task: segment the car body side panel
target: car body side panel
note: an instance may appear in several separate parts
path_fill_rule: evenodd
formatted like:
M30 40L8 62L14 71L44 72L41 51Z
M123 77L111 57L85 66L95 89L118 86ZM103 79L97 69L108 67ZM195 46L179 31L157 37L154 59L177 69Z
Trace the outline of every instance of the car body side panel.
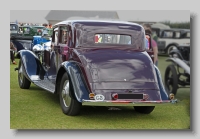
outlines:
M169 100L169 97L166 91L162 82L161 74L158 68L156 68L158 67L154 65L156 72L158 83L160 91L160 93L162 100Z

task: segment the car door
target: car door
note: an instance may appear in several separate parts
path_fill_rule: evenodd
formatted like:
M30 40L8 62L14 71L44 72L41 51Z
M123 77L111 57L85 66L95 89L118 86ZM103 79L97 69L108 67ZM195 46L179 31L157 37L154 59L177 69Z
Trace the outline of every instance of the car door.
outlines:
M52 44L51 51L52 49L51 56L51 62L52 60L55 66L56 72L58 71L58 58L57 58L59 51L58 41L59 35L59 27L55 27L57 28L54 28L52 40Z
M69 37L69 33L68 26L66 25L62 25L61 27L60 25L59 34L59 42L58 44L59 48L58 46L59 50L59 56L58 56L60 64L63 62L68 60L69 59L69 55L68 50L69 52L68 42L69 38L67 37Z

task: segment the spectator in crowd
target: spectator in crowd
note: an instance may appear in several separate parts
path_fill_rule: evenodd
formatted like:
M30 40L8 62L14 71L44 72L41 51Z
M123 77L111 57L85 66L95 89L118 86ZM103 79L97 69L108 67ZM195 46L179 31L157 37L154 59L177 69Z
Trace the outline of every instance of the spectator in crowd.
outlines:
M49 24L49 28L51 29L52 28L52 24Z
M43 24L43 25L45 28L44 30L43 28L42 36L48 35L48 29L47 31L48 25L47 24Z
M158 65L158 49L157 44L155 40L151 38L151 44L154 54L154 63L157 67ZM150 24L143 24L144 30L145 28L145 33L152 35L152 31L151 26Z

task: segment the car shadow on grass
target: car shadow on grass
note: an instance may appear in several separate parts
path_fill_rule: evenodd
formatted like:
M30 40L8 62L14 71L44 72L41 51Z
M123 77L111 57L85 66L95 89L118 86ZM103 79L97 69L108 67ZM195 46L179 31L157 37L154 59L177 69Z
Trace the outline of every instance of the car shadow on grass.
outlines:
M136 114L137 115L139 114L140 116L140 113L136 112L133 107L115 107L111 106L113 107L99 106L82 106L80 114L80 116L87 117L89 116L90 118L93 117L101 117L103 116L107 117L108 115L112 117L113 116L126 116Z

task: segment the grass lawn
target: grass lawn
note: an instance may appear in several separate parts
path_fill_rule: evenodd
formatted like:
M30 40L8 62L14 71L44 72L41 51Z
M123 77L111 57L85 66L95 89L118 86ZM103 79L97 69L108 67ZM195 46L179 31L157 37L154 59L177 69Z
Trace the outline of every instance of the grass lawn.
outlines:
M147 115L141 114L134 111L133 107L120 107L121 110L109 110L105 107L95 107L83 106L81 110L81 114L78 116L67 116L62 113L59 103L59 99L57 95L54 95L46 91L41 89L33 84L32 84L29 90L20 89L18 84L17 75L17 71L14 71L14 68L18 66L10 64L10 129L189 129L190 125L190 88L182 89L178 90L176 98L180 100L180 103L177 105L163 106L165 105L156 106L154 110L151 114ZM163 76L166 67L169 63L164 61L167 57L163 56L159 56L159 61L158 66L160 70L163 78Z

